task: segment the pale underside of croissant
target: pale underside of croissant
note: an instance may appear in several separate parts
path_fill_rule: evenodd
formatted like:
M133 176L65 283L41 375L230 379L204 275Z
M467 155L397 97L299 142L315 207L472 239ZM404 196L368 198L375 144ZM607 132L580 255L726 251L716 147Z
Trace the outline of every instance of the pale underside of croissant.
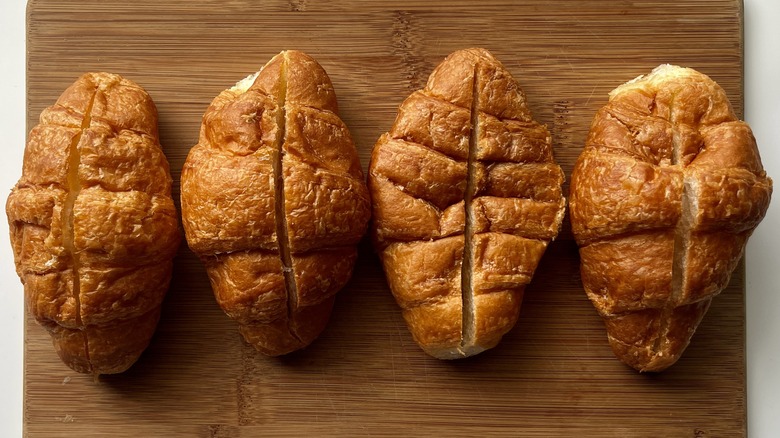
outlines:
M548 130L531 118L523 91L502 64L484 49L468 49L452 53L432 72L425 89L412 93L401 105L392 129L381 137L373 149L369 173L374 215L373 236L391 288L415 341L431 356L446 359L468 357L495 346L517 321L524 292L549 241L558 234L566 203L561 192L563 173L553 159L551 139Z
M159 320L161 303L170 283L173 259L180 240L177 216L171 196L171 179L168 164L158 141L156 108L147 93L135 83L114 74L89 73L82 76L63 93L55 104L41 112L40 122L30 133L25 153L22 176L9 197L6 205L17 271L24 285L26 304L33 317L51 334L57 352L67 365L79 372L105 374L122 372L134 363L148 344Z
M181 197L184 229L190 247L204 261L217 301L225 312L239 323L239 329L246 341L265 354L282 355L307 346L323 331L329 318L336 294L349 280L357 255L357 244L364 234L370 214L370 202L356 150L347 127L339 117L334 89L326 73L314 59L298 51L285 51L271 59L259 72L218 95L204 115L198 144L192 148L183 167Z
M772 183L763 170L756 142L748 125L737 119L723 89L706 76L691 69L665 65L612 91L608 103L596 113L585 147L573 170L570 208L573 231L580 248L582 281L589 297L605 321L612 350L622 361L640 371L661 371L678 361L714 297L726 287L743 253L747 239L764 216L771 197Z

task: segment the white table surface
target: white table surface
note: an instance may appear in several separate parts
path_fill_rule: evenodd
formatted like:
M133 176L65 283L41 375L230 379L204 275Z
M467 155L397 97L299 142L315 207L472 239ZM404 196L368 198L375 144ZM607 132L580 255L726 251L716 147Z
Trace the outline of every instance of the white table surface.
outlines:
M747 340L748 430L751 437L780 437L780 293L776 289L780 288L780 232L780 200L777 193L766 217L751 239L747 251ZM780 0L745 0L745 115L758 141L764 165L768 173L780 184L780 23ZM0 199L4 205L8 192L20 175L25 137L25 0L0 0L0 131L2 135L0 142ZM0 223L0 334L0 409L0 437L22 436L23 305L22 287L14 271L8 234L3 219Z

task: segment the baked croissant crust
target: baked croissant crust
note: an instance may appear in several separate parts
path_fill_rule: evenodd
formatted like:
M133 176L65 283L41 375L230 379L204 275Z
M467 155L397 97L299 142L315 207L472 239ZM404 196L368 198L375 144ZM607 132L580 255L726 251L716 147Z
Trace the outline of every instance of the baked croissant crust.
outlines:
M661 371L678 361L715 295L723 290L742 255L748 238L764 216L770 201L773 183L764 172L756 143L748 124L737 119L723 89L705 75L688 68L664 65L611 91L608 103L595 114L586 145L572 173L570 210L573 233L580 247L582 281L586 292L606 324L609 342L618 358L638 371Z
M223 310L239 324L239 330L247 342L267 355L282 355L307 346L323 331L329 318L336 294L349 280L357 255L357 244L365 233L370 214L370 202L356 150L347 127L339 117L335 92L327 74L314 59L299 51L285 51L274 57L257 73L218 95L204 114L199 143L191 149L182 171L181 199L184 229L189 246L204 262L216 299Z
M523 91L502 64L485 49L468 49L452 53L432 72L425 89L412 93L401 105L392 130L382 135L373 149L369 173L369 183L373 204L373 240L380 255L389 284L415 341L430 355L444 359L467 357L493 347L517 323L523 292L550 240L558 234L566 203L560 190L564 175L554 160L550 135L546 127L532 120Z
M134 82L110 73L87 73L65 90L54 105L42 111L39 124L31 130L25 151L22 176L8 198L6 208L17 272L24 286L26 304L33 317L51 334L57 352L67 366L79 372L98 374L120 373L130 367L148 345L159 318L161 305L171 279L172 261L180 240L177 215L171 196L171 178L167 161L159 144L156 107L147 93Z

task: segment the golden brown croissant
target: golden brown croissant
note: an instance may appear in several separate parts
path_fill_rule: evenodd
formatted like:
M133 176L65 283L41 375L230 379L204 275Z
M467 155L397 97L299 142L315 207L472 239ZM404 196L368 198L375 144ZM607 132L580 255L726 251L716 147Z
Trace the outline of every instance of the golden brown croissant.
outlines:
M169 167L158 140L156 107L147 93L134 82L110 73L87 73L65 90L56 103L42 112L39 124L31 130L25 152L22 176L8 198L6 207L17 272L23 282L27 307L36 320L52 334L55 348L64 362L76 371L97 374L119 373L130 367L148 345L159 318L161 304L170 282L173 258L180 240L176 210L172 200Z
M329 318L336 294L349 280L357 255L356 245L365 233L370 213L370 202L356 150L347 127L338 116L335 92L327 74L314 59L298 51L285 51L271 59L259 72L218 95L204 114L199 143L191 149L183 168L181 194L183 222L189 246L204 261L217 301L225 312L239 323L239 330L247 341L266 355L282 355L307 346L322 332Z
M369 179L374 215L373 234L390 286L415 341L431 356L446 359L468 357L495 346L516 323L525 286L529 283L548 242L558 234L566 203L561 192L563 173L553 159L551 140L548 130L531 118L522 89L503 66L485 49L470 49L452 53L433 71L424 90L414 92L402 104L392 129L375 144L370 164Z
M755 141L748 124L737 119L724 91L710 78L692 69L664 65L611 91L608 103L596 113L585 147L572 174L570 212L573 231L580 248L582 281L587 294L605 321L612 350L622 361L640 371L660 371L674 364L687 346L714 296L724 289L742 254L748 237L763 218L770 200L773 182L765 175Z

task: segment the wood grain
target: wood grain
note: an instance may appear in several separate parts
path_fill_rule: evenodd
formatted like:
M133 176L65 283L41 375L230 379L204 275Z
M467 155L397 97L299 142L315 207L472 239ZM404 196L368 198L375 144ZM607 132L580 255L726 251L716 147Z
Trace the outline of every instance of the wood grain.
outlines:
M426 356L412 341L371 248L364 242L353 279L338 298L330 326L310 348L283 358L264 358L242 342L235 326L216 306L203 267L188 249L181 248L159 329L149 349L129 372L96 380L73 372L59 362L45 331L28 318L25 334L24 401L25 434L30 437L87 436L192 436L211 437L365 435L440 436L512 435L517 436L652 436L693 437L742 436L746 434L744 265L739 267L728 288L716 300L681 361L662 375L640 375L618 362L610 352L602 322L580 287L577 252L566 220L561 236L548 249L526 294L519 323L497 348L471 359L445 363ZM364 170L374 142L393 122L398 105L413 90L422 86L432 68L453 50L475 46L489 48L523 86L535 117L552 129L556 157L568 176L582 147L591 118L612 88L663 63L676 63L704 71L723 86L740 115L743 95L742 4L737 0L628 2L624 1L451 1L438 3L415 0L388 2L290 0L274 1L31 0L28 8L27 121L31 128L39 115L82 71L101 70L119 73L144 85L159 106L161 138L175 179L174 197L178 199L178 178L187 152L196 142L201 116L214 95L255 70L281 50L296 48L313 55L332 76L342 115L357 143Z

